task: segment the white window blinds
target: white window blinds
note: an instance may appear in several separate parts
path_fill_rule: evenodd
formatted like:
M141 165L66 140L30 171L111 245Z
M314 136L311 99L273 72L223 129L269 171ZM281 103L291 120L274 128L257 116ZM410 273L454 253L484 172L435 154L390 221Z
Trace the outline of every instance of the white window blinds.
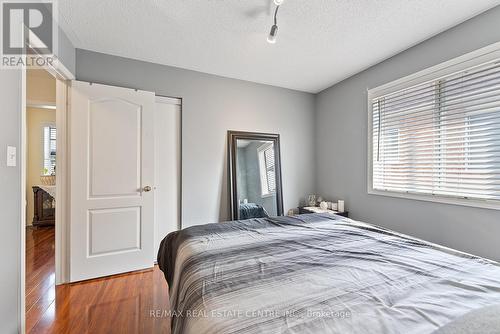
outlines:
M396 91L371 99L372 117L372 186L375 190L482 200L500 200L500 62L496 61L408 88Z
M263 145L258 149L259 155L259 165L261 181L261 190L262 196L270 195L275 193L276 188L275 173L275 158L274 147L272 143Z
M268 193L274 193L275 191L275 167L274 150L272 144L269 148L264 151L265 163L267 182L267 187Z
M51 126L45 126L43 129L43 171L43 175L55 175L56 157L56 128Z

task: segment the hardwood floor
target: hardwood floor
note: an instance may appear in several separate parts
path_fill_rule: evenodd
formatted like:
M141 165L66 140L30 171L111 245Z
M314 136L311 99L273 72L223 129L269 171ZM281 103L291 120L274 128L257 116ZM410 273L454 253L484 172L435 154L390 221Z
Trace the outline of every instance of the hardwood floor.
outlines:
M26 232L26 287L25 291L26 295L26 333L30 331L55 300L55 231L54 227L38 228L27 227Z
M31 231L33 239L38 239L39 248L35 246L30 251L27 244L27 260L32 259L34 265L27 265L27 306L26 333L163 333L170 333L170 318L164 314L169 310L168 288L162 273L157 266L150 270L125 274L54 287L53 282L54 275L53 234L50 240L50 233L42 237L37 231ZM31 293L32 297L28 298L28 279L31 283ZM37 281L34 276L45 277L45 281ZM51 249L52 244L52 257L45 253ZM28 258L28 250L33 253ZM40 285L33 282L46 282ZM52 267L52 274L47 274ZM29 299L31 307L28 306Z

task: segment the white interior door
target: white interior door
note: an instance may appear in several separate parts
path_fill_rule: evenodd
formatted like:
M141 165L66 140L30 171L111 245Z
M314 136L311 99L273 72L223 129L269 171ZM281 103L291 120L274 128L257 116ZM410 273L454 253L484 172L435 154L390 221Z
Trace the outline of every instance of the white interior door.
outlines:
M154 194L153 190L154 174L154 93L77 81L73 81L71 91L70 126L71 167L70 244L70 281L77 281L148 268L153 266L154 238Z
M155 229L155 261L160 243L168 233L178 230L180 223L180 184L181 168L180 164L181 154L181 101L177 99L162 97L156 97L155 118Z

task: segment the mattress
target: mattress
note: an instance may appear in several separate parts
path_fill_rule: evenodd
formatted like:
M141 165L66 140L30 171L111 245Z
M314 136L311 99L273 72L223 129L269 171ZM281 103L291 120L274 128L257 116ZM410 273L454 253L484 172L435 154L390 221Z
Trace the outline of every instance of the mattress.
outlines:
M473 310L500 303L500 267L498 263L430 243L373 225L330 214L310 214L291 217L263 218L195 226L170 234L162 241L158 256L158 263L169 285L173 333L217 334L224 333L431 333Z

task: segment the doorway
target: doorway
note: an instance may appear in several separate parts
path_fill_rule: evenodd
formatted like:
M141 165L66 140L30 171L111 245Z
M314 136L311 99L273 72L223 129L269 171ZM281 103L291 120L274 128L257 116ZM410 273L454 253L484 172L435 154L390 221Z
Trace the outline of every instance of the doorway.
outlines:
M44 69L28 67L22 70L22 97L20 165L21 169L21 187L22 199L20 229L21 233L20 248L21 269L20 282L20 323L22 332L28 332L54 305L55 285L67 282L67 210L67 146L67 82L75 77L57 60L53 66Z
M25 176L26 180L25 195L26 202L25 225L25 296L26 332L29 332L38 321L41 314L55 301L55 269L56 181L57 139L56 116L57 112L56 103L56 78L48 72L42 69L31 69L26 70L26 158Z
M24 158L21 165L24 177L22 188L26 199L32 195L34 199L33 185L28 179L30 139L29 109L52 110L55 114L55 127L51 119L42 123L38 144L50 149L41 153L42 161L36 177L40 184L36 185L50 195L50 190L42 184L41 178L46 176L50 187L51 176L55 176L55 201L51 200L45 206L47 213L55 215L53 225L29 227L34 231L23 230L22 242L23 262L21 286L25 287L21 293L22 326L25 332L36 331L64 318L65 309L59 306L70 301L66 292L73 286L65 283L114 274L105 272L92 272L94 263L81 263L70 257L87 248L79 244L81 234L73 234L81 221L78 211L84 202L74 195L86 195L87 188L92 191L91 195L100 200L105 200L112 196L124 201L117 209L108 201L106 205L92 210L94 228L91 243L85 242L85 246L91 245L91 260L123 256L123 266L114 273L122 273L134 270L130 261L135 250L127 244L138 239L126 238L129 231L131 236L136 229L125 230L129 225L113 229L112 223L117 221L113 215L121 215L119 222L126 222L138 217L128 214L137 203L130 202L140 196L146 199L157 193L155 209L143 210L152 216L136 226L146 227L150 230L139 235L149 236L147 240L140 240L141 250L150 249L144 258L145 267L152 267L156 254L155 248L167 233L178 229L181 225L181 130L182 108L180 99L160 97L141 91L68 80L72 77L49 71L43 74L53 75L56 87L56 104L29 98L30 73L24 79L27 94L21 150ZM80 187L83 177L75 177L88 163L83 164L76 161L77 154L69 154L71 148L90 132L92 141L82 140L91 145L93 173L90 181L92 188ZM147 179L139 177L144 183L133 182L129 188L140 195L120 194L129 190L119 188L127 185L132 176L145 175L145 173L129 173L118 182L110 183L109 173L129 169L135 165L153 177ZM142 145L152 152L151 159L146 159L146 170L138 164L123 163L123 159L144 156L131 153L131 140L139 140L136 146L143 154ZM148 112L157 119L156 124L148 123L144 114L139 123L138 112L133 103L142 103L138 96L144 96L146 107L140 108L141 112ZM130 136L131 130L119 131L120 127L147 124L152 131L140 131L141 136ZM105 231L107 227L119 232L121 239L112 239L113 243L104 243L110 234ZM91 110L81 109L89 104L80 102L93 94L101 94L91 106ZM101 128L100 118L112 116L121 120L112 122L108 119L107 127ZM78 117L85 116L84 112L91 112L91 123L78 122ZM24 213L23 223L34 220L35 214L28 214L28 205ZM90 301L96 305L106 304L110 300L97 298ZM83 275L88 277L76 277L80 265ZM35 237L32 232L50 232ZM73 152L82 152L81 147L74 147ZM81 130L91 125L92 132ZM47 268L45 275L38 263ZM115 130L116 135L109 136L110 130ZM111 162L117 162L114 168L109 168ZM123 145L127 150L116 150ZM106 188L100 179L106 180ZM117 138L121 139L116 142L109 142ZM94 281L82 283L92 285ZM43 249L46 255L40 255ZM42 244L46 247L35 247Z

